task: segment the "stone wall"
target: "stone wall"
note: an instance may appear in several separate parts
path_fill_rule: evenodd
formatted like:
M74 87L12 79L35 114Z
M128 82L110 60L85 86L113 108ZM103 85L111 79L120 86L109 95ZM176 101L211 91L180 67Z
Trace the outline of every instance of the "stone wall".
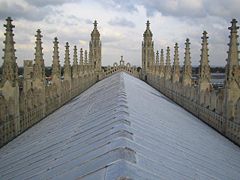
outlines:
M24 72L21 82L16 74L17 68L13 37L13 27L11 18L7 18L6 28L5 51L4 49L3 78L0 87L0 147L2 146L53 112L100 80L105 77L104 71L99 66L101 63L101 53L95 54L91 51L101 52L100 34L98 33L96 20L95 21L90 43L89 52L90 50L91 58L85 50L85 57L83 57L83 49L80 50L79 62L78 63L77 47L74 46L73 64L70 63L69 45L67 42L66 45L64 66L64 73L62 77L61 72L61 67L59 63L58 38L55 38L53 44L53 54L52 73L50 77L45 77L45 68L43 56L41 37L42 39L41 31L37 29L36 39L35 56L35 60L24 60ZM98 41L98 43L93 43L92 41Z
M113 66L108 66L104 72L104 77L106 77L110 76L115 73L120 72L125 72L137 78L140 78L140 72L141 68L139 66L138 68L135 66L131 66L131 64L130 63L126 63L126 65L124 59L123 61L123 56L121 56L121 61L120 59L119 65L117 62L113 63Z
M240 145L240 67L238 57L238 46L237 37L238 39L237 30L238 30L237 21L233 19L229 28L231 32L229 37L230 39L227 63L225 71L226 71L224 88L214 89L211 83L211 78L208 54L208 39L206 30L203 32L202 41L201 58L199 68L199 77L196 84L192 79L192 70L190 58L190 42L187 38L185 45L186 45L185 52L184 63L181 74L179 71L178 47L176 43L175 48L173 65L170 64L170 56L169 47L167 48L166 59L166 64L163 63L163 50L161 50L161 59L159 63L158 51L153 65L142 71L141 79L145 81L165 95L178 104L212 127L235 143ZM148 24L147 30L150 31ZM149 61L152 61L153 56ZM148 59L144 60L148 62Z

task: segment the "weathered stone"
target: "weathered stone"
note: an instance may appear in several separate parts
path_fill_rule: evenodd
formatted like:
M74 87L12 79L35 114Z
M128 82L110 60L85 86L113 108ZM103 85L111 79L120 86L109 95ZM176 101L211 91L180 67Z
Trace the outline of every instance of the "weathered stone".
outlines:
M182 82L183 86L191 86L192 84L192 68L191 63L190 48L190 43L189 39L186 39L186 41L185 46L186 44L185 50L184 63L182 77Z

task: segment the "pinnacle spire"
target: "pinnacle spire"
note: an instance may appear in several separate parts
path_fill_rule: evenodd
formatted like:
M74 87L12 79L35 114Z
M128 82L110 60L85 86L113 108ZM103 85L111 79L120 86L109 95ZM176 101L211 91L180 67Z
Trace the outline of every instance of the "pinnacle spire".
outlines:
M186 66L190 65L191 67L191 63L190 48L190 44L191 44L189 39L187 37L185 45L185 51L184 62L184 66Z
M161 49L160 54L160 76L161 78L164 77L164 53L163 49Z
M59 58L59 49L58 45L59 43L57 37L55 37L54 40L53 45L54 43L53 51L53 55L52 70L52 76L56 76L56 77L60 78L61 72L61 70Z
M84 64L88 64L88 59L87 50L85 50L84 55Z
M84 62L83 57L83 49L81 47L80 52L80 65L83 65Z
M210 91L211 86L210 85L211 76L209 63L208 56L209 58L208 51L208 38L207 33L205 30L203 33L202 40L201 57L199 69L199 77L198 82L199 88L198 88L200 96L199 97L199 102L200 104L204 103L203 96L201 92L205 92L206 90Z
M238 31L239 27L237 25L237 21L238 20L234 19L231 22L232 26L228 28L230 30L230 34L229 38L230 38L229 48L227 62L225 73L225 84L224 105L224 110L225 108L224 116L225 116L227 120L233 117L235 117L236 119L237 110L235 106L240 97L240 89L239 85L240 75L239 57L239 52L238 45L239 47L238 38Z
M9 16L6 20L7 21L5 25L4 26L6 29L4 45L5 45L3 50L4 52L3 61L3 65L2 69L3 71L2 78L4 83L7 80L14 82L18 79L18 67L16 61L15 51L14 46L15 43L13 39L14 34L13 33L13 28L16 26L12 25L12 20Z
M190 41L187 37L185 45L185 53L184 60L183 73L182 82L184 86L191 86L192 70L191 62L190 49Z
M34 56L35 54L34 62L35 60L34 69L34 76L35 78L39 78L43 80L41 81L45 81L45 67L44 63L43 54L42 49L43 51L42 44L41 37L42 39L41 31L39 28L37 31L37 34L35 36L36 38L35 45L36 43L35 52Z
M163 49L161 49L160 56L160 66L164 67L164 53Z
M78 75L78 61L77 52L77 48L75 44L74 48L73 61L73 71L72 75L73 73L73 78L76 78Z
M66 48L65 51L65 56L64 60L66 60L64 62L66 66L70 65L70 57L69 48L69 44L67 41L65 47Z
M170 60L171 62L170 57L170 48L168 47L167 46L166 59L165 72L164 77L165 75L165 80L169 80L171 77L171 64Z
M178 43L176 43L174 49L174 66L179 66L179 55L178 50L179 46L178 48Z
M208 64L209 60L208 59L209 54L208 56L208 49L209 51L208 46L208 38L207 33L205 30L203 33L203 36L201 37L202 41L201 57L200 63L204 65Z
M173 70L172 79L173 83L177 82L179 81L180 73L179 58L178 47L179 49L178 44L177 42L174 47L174 57Z
M166 66L171 66L170 52L170 48L168 47L167 47L166 60Z
M227 63L227 70L226 68L227 74L228 76L232 76L232 71L234 66L239 66L239 61L238 57L239 53L238 46L239 45L238 40L238 31L239 27L237 25L237 21L238 20L234 19L230 22L232 23L231 27L227 28L230 30L230 37L229 35L230 40L229 47Z
M71 72L70 57L69 48L69 44L67 41L65 47L66 48L65 51L64 66L64 79L69 79L67 78L71 77Z
M41 39L42 37L40 28L39 30L38 28L37 32L36 36L35 34L36 39L35 43L36 43L35 51L36 49L35 56L35 61L39 61L39 62L43 60L43 56L42 49L43 49L42 47L42 43Z
M78 65L78 61L77 52L77 48L75 44L74 49L73 61L73 65Z
M159 65L159 51L157 51L156 54L156 65Z
M209 58L208 52L209 48L208 50L208 39L207 32L205 31L203 32L202 41L201 58L200 62L200 66L199 71L200 69L199 75L200 77L199 78L203 80L206 79L209 83L210 81L210 70L209 61L208 56Z

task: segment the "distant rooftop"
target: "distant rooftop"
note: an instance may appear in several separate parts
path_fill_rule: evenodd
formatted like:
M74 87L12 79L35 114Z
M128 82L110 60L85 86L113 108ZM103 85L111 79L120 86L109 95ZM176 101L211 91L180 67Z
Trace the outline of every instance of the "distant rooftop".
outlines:
M146 179L156 180L165 179L240 179L240 148L211 128L157 91L142 81L124 73L118 73L99 82L64 106L53 113L2 148L0 150L0 179L80 179L97 180L104 179L108 180L130 178L137 180Z

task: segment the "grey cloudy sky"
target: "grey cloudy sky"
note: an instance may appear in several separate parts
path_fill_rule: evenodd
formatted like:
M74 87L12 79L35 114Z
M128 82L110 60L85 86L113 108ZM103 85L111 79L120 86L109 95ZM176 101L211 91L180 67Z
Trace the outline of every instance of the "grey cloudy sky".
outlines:
M102 53L103 65L107 65L119 60L122 54L125 60L136 65L140 65L141 61L141 49L142 35L145 29L145 24L148 19L151 23L151 28L155 45L155 51L170 46L172 59L174 42L178 42L180 47L180 60L182 65L183 60L185 39L190 37L191 45L191 53L193 65L198 65L200 59L201 37L204 29L209 33L209 44L210 64L213 66L224 66L226 62L228 46L227 47L229 32L228 28L233 17L240 21L240 0L120 0L35 0L0 0L0 22L1 26L0 31L0 48L3 48L4 33L5 29L3 25L5 22L6 17L10 16L14 19L16 48L17 61L20 66L24 59L34 59L35 34L38 28L42 29L45 65L51 65L53 46L52 40L57 36L60 42L60 55L62 65L63 63L65 42L69 41L71 48L71 55L72 57L73 46L76 45L80 48L88 49L89 38L93 27L92 22L96 19L99 24L99 30L101 34L102 46ZM3 50L0 54L3 57ZM2 65L2 58L0 62Z

